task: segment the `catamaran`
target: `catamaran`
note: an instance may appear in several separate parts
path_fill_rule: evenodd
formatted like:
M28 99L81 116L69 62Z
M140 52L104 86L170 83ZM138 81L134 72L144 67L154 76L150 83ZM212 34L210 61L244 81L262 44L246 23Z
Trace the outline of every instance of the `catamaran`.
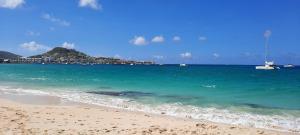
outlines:
M265 61L265 65L260 66L256 66L256 69L271 70L275 69L275 66L273 61Z
M268 61L268 43L269 37L271 33L270 31L266 31L265 35L265 39L266 37L265 42L265 65L257 66L256 65L256 69L268 70L272 70L275 69L275 67L274 61ZM266 35L267 32L268 35ZM276 68L276 69L280 69L278 68Z

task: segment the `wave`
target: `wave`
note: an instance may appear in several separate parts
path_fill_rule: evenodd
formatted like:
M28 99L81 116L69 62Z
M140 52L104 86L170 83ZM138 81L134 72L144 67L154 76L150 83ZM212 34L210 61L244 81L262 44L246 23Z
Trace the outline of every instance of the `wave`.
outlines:
M216 88L216 85L202 85L202 87L209 88Z
M38 78L27 78L25 79L33 80L37 80L44 81L48 79L49 78L40 77L36 77Z
M26 89L19 87L4 86L0 86L0 92L1 92L5 94L10 94L25 95L29 94L36 95L50 95L50 93L43 91L40 90Z
M182 105L181 103L163 104L158 105L141 103L128 98L120 98L119 96L109 96L110 92L108 95L89 93L85 92L65 91L45 91L30 89L25 89L17 87L1 86L0 89L0 95L2 91L7 94L22 94L45 95L60 97L63 101L69 101L85 103L90 104L115 108L128 110L133 111L138 111L156 114L161 114L183 118L189 118L193 119L210 121L214 122L231 124L248 126L250 127L263 128L282 131L300 132L300 118L298 117L287 114L285 115L269 115L255 114L248 112L244 112L232 111L235 109L219 109L212 107L201 107L189 105ZM121 93L116 93L118 95ZM115 95L115 93L112 94Z

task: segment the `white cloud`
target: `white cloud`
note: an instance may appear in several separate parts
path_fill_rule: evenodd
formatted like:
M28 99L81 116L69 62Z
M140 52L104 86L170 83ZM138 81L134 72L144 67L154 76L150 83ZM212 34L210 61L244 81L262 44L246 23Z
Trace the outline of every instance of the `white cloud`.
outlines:
M213 53L213 57L216 59L220 57L221 56L217 53Z
M93 9L98 10L102 9L102 5L97 2L99 1L95 0L79 0L79 6L82 7L89 7Z
M55 23L56 23L62 26L70 26L71 25L70 22L57 18L51 15L46 13L47 14L44 14L43 13L42 18L52 22Z
M208 38L204 36L200 36L199 39L201 41L206 41L207 39Z
M72 49L76 48L75 47L75 44L73 43L64 42L62 45L63 48Z
M266 30L264 34L265 39L266 38L269 38L270 37L272 33L271 30Z
M53 27L49 27L49 29L50 31L54 31L56 29Z
M165 56L158 55L154 55L153 58L158 59L163 59L164 57Z
M189 52L184 52L186 53L182 53L179 55L183 58L184 58L188 59L192 57L192 54Z
M36 43L35 41L31 41L31 42L21 44L20 47L27 50L32 51L42 51L47 50L45 51L52 49L50 47L40 44Z
M251 56L251 53L247 52L246 53L245 51L244 56L249 57Z
M23 5L25 2L24 0L0 0L0 7L5 8L14 9Z
M173 42L174 41L176 42L181 41L181 37L177 36L174 36L173 38Z
M127 60L133 60L133 58L132 57L128 57Z
M131 40L129 41L130 43L135 45L140 46L147 45L148 44L146 40L143 36L136 36Z
M40 36L40 33L39 32L29 31L28 30L27 35L32 36Z
M116 54L116 56L115 54L113 58L117 59L121 59L121 56L118 54Z
M152 42L156 43L160 43L164 42L164 37L162 36L155 36L152 40Z

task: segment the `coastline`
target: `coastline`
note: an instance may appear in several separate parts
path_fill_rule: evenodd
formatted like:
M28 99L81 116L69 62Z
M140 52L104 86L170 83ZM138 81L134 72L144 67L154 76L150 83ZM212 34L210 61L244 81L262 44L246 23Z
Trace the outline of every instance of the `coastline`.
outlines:
M244 134L268 134L272 135L283 134L298 134L300 133L285 132L235 125L217 123L206 121L197 121L192 119L171 117L170 116L150 114L142 112L137 112L100 106L69 102L61 103L59 98L34 96L28 97L18 97L20 98L6 97L1 96L0 99L0 124L0 134L61 134L125 134L179 134L229 134L233 135Z

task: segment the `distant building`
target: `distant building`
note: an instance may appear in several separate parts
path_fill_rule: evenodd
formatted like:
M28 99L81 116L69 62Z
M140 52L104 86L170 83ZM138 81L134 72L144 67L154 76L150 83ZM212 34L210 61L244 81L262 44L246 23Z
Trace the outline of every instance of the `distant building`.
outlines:
M10 63L10 60L9 59L5 59L4 58L3 63Z

